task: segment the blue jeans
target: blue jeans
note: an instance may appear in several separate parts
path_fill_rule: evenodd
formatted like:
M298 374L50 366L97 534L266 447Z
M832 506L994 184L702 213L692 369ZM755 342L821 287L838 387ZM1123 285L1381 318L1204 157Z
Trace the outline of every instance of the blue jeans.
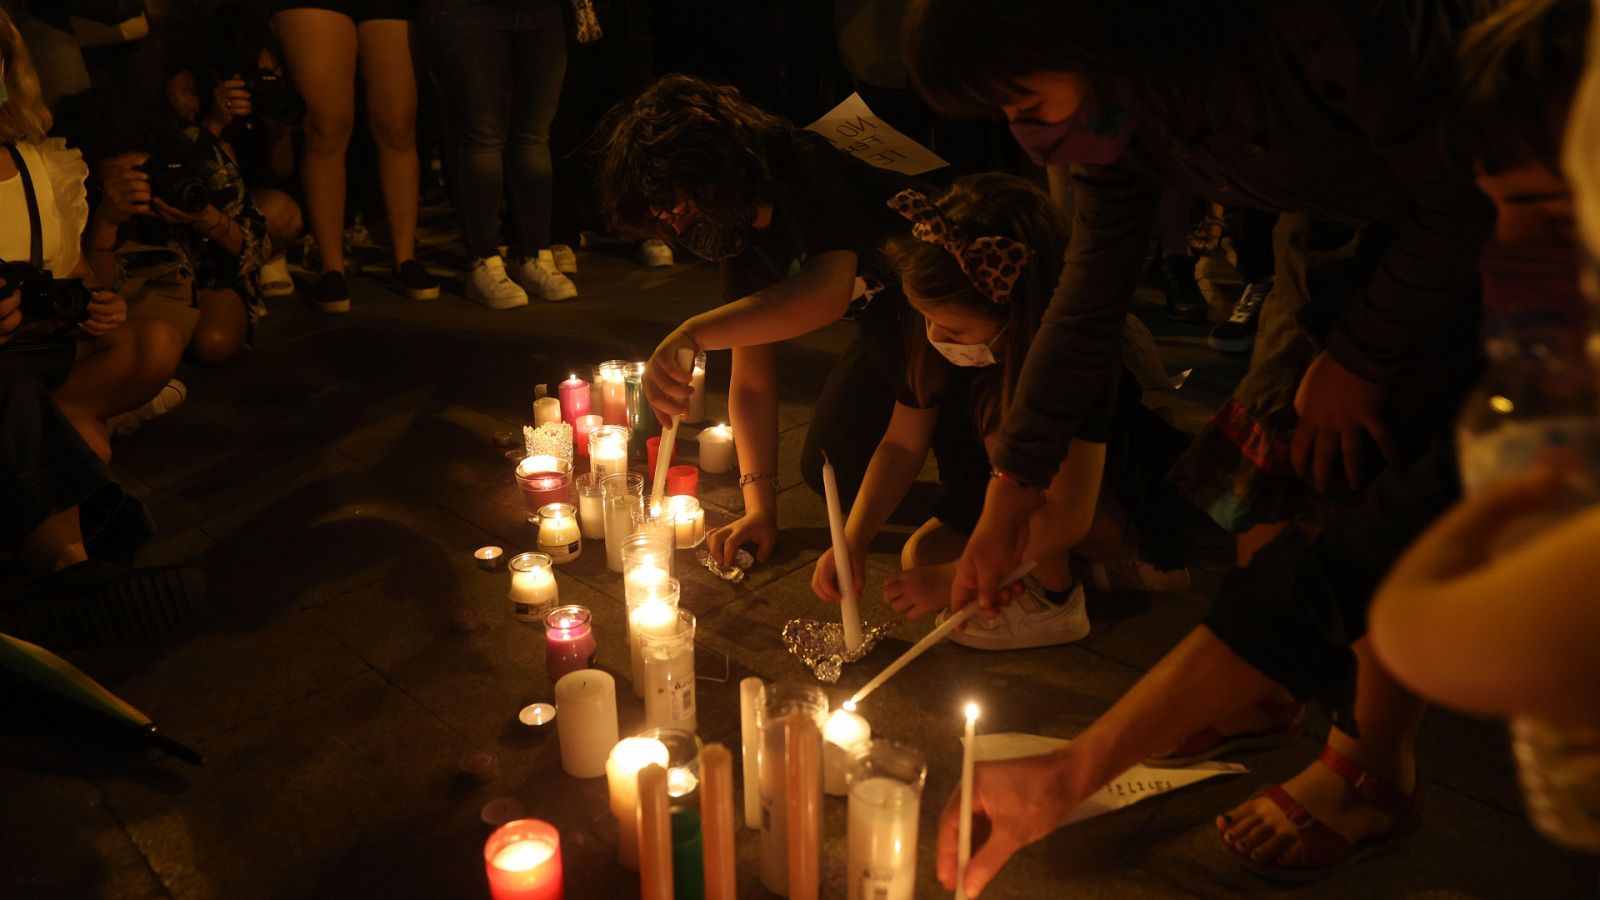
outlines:
M567 60L565 25L558 0L426 0L422 22L448 102L455 198L464 243L472 258L495 256L497 227L508 178L509 196L516 226L512 256L531 255L550 243L552 175L549 129L556 112Z

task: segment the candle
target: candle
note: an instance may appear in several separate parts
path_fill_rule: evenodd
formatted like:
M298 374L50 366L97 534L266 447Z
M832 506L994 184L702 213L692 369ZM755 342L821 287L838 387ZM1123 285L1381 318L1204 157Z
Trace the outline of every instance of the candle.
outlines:
M955 897L959 900L966 900L966 874L971 852L972 799L974 775L975 725L980 710L975 703L968 702L965 708L965 728L960 787Z
M644 392L643 379L646 369L646 362L632 362L625 365L624 378L626 389L627 423L640 437L658 434L660 426Z
M700 468L711 474L718 474L726 472L734 468L736 462L734 437L732 429L724 423L701 431L698 438L700 450Z
M556 707L548 703L537 702L525 706L519 711L518 718L522 724L536 730L542 730L556 719Z
M788 844L788 897L792 900L818 900L820 888L820 855L822 788L822 751L820 730L814 720L803 713L795 713L785 717L785 753L787 784Z
M771 892L789 897L790 883L790 804L796 800L814 810L821 806L821 726L828 713L828 700L819 686L795 683L776 683L764 687L756 711L760 804L761 883ZM788 756L788 731L786 724L792 714L809 718L813 726L806 735L814 745L816 763L813 781L799 786L808 798L796 798L791 789ZM801 760L801 775L808 770Z
M592 630L590 611L582 606L570 605L555 608L546 617L546 657L547 671L552 681L558 681L568 673L592 667L597 649Z
M919 751L888 741L872 741L856 752L850 766L847 830L847 900L914 900L915 890L919 809L922 788L926 777L926 765Z
M643 476L637 473L624 472L607 476L600 481L604 514L606 559L608 569L615 572L624 572L622 551L626 540L633 533L634 510L642 505L643 485Z
M849 548L846 540L845 523L834 469L824 453L822 472L838 587L841 598L839 605L845 646L852 653L861 646L862 633Z
M639 871L637 818L637 777L639 770L649 765L665 767L668 757L666 748L659 740L631 737L618 741L611 750L604 769L607 779L611 810L619 825L619 862L630 871Z
M698 467L691 465L677 465L669 468L667 473L666 492L670 495L678 495L697 496L698 490Z
M666 439L666 432L646 440L647 472L653 481L659 469L660 461L660 446ZM669 469L676 465L677 448L674 440L673 446L669 448L671 452L666 463Z
M668 750L667 775L668 794L674 803L688 802L687 798L693 798L700 785L700 775L702 744L693 732L678 728L649 727L640 731L637 736L659 740Z
M625 379L626 362L619 360L612 360L601 363L595 370L595 380L600 385L601 399L601 412L607 425L620 426L628 426L627 405L627 389Z
M844 797L847 793L846 775L852 753L871 739L870 724L860 715L852 711L840 709L833 712L826 722L823 732L824 744L824 788L827 795Z
M686 421L698 423L705 420L705 394L706 368L707 356L703 350L695 355L693 365L690 384L692 391L688 403L688 411Z
M671 827L674 897L678 900L705 900L706 894L703 854L702 820L700 812L690 807L678 807L671 811Z
M637 776L638 800L636 809L639 849L639 865L642 900L674 900L672 830L665 764L642 767Z
M650 603L640 607L638 635L644 667L645 724L650 727L681 729L692 733L697 730L694 654L695 616L688 610L669 607L671 615L663 620L654 612L666 604Z
M593 540L603 540L605 535L604 512L601 489L592 472L581 475L575 482L575 493L577 494L580 526L582 537Z
M704 538L705 528L705 513L696 497L683 495L676 495L669 498L669 507L672 511L675 530L675 548L680 549L688 549L699 545Z
M675 518L670 508L665 503L657 504L651 503L648 498L643 498L642 505L633 511L633 535L646 535L656 540L664 552L665 567L671 570L673 556L672 551L676 543L676 525Z
M480 569L489 570L498 569L503 559L503 549L497 546L485 546L476 550L474 555Z
M631 439L631 432L627 427L606 425L590 431L589 448L591 470L599 481L610 475L628 472L628 446Z
M541 551L549 555L555 564L564 564L580 557L582 550L581 534L578 522L577 507L568 503L552 503L539 508L538 545Z
M558 599L559 591L551 568L552 562L550 557L543 553L521 553L510 559L511 579L509 596L513 617L522 621L541 622Z
M714 743L705 747L701 754L702 790L700 805L702 826L703 864L706 900L736 900L736 851L734 823L733 774L732 754L724 744Z
M608 755L618 740L618 721L614 680L611 675L597 669L587 668L564 675L555 685L557 719L562 765L567 774L576 778L592 778L605 774Z
M545 822L529 819L516 819L497 828L486 841L484 851L486 871L492 900L561 900L563 893L563 879L559 834L553 826Z
M559 385L559 400L565 422L573 426L576 433L578 426L578 419L589 415L590 405L590 384L573 373ZM579 442L578 447L583 448L585 443Z
M659 594L654 592L642 602L629 608L628 617L630 628L633 684L636 696L647 697L644 646L641 636L647 632L656 635L672 635L677 627L678 584L676 579L669 578L664 581Z
M590 452L590 440L592 432L604 426L603 417L599 415L587 414L576 417L572 424L575 448L579 456L588 457Z
M756 723L757 709L761 703L764 685L760 677L745 677L740 683L741 723L741 755L743 786L743 803L744 827L753 829L759 828L761 808L759 784L759 730Z
M558 398L544 397L536 400L533 405L533 423L536 428L548 422L558 423L563 420L562 403Z
M516 467L515 476L530 513L536 517L540 508L551 503L571 503L571 463L554 456L538 455L524 458Z

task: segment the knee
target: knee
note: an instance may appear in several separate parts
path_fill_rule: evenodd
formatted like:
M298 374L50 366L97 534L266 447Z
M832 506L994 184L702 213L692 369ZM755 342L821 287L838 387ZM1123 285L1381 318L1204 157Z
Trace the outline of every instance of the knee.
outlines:
M201 365L218 365L228 362L239 350L243 344L243 336L235 329L224 326L202 322L192 335L189 348L191 361Z
M304 122L307 151L313 153L342 152L347 146L354 127L354 111L350 109L314 109L309 110Z
M171 379L176 372L183 350L183 339L179 329L164 321L147 318L133 318L128 321L134 352L134 375L137 379L162 384Z
M415 147L415 108L398 113L379 115L371 115L369 123L370 130L374 141L380 149L392 152L406 152L413 151Z
M253 197L265 220L269 234L275 242L285 243L295 240L302 232L304 227L302 210L292 197L281 191L270 189L263 189L254 192Z

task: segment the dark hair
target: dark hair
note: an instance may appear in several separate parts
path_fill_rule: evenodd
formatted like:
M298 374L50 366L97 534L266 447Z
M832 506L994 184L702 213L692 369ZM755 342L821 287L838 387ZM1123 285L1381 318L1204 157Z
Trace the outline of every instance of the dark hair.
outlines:
M796 128L786 120L768 113L745 100L736 88L674 73L660 78L636 97L615 105L594 132L598 199L612 224L623 236L673 238L674 234L657 219L657 211L674 207L684 193L704 216L723 223L747 221L757 200L775 194L774 157L786 152Z
M908 383L920 402L928 402L945 386L951 367L929 344L921 311L957 305L968 314L987 317L1005 325L996 377L981 377L974 383L973 402L974 427L981 436L996 431L1021 375L1022 365L1059 279L1070 227L1065 216L1045 193L1026 179L999 173L986 173L960 178L933 201L945 218L971 239L987 236L1004 236L1027 245L1033 254L1006 305L996 304L979 292L947 249L906 234L893 236L885 243L885 251L913 308L906 327Z
M1491 175L1536 161L1559 173L1564 126L1583 66L1591 8L1590 0L1519 0L1506 4L1465 32L1457 51L1457 81L1447 130L1454 154L1462 155Z
M1045 72L1075 73L1092 78L1120 75L1136 82L1147 99L1170 102L1185 88L1192 90L1206 79L1216 60L1227 59L1248 36L1247 29L1259 5L1249 0L986 0L910 0L901 30L902 56L913 81L934 109L952 116L987 117L1025 93L1021 80Z

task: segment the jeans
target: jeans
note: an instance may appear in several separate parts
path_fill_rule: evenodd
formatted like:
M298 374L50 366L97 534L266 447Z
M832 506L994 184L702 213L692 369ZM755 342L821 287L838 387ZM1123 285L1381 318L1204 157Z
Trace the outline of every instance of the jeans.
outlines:
M426 0L423 22L449 106L455 199L466 249L474 259L496 255L497 226L508 177L511 211L516 220L514 256L531 255L550 244L552 168L548 133L558 105L567 59L565 26L558 0Z

